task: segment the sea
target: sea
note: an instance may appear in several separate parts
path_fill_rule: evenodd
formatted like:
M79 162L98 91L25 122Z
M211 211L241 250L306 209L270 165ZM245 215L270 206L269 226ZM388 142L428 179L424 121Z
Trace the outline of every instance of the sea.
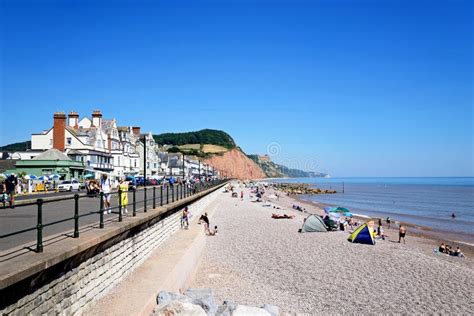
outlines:
M316 188L337 190L337 194L307 195L300 197L304 200L319 202L327 205L347 207L355 214L385 218L389 216L392 220L405 222L442 232L460 233L470 240L474 240L474 177L387 178L295 178L270 180L274 182L299 183L306 183ZM451 218L454 212L456 218Z

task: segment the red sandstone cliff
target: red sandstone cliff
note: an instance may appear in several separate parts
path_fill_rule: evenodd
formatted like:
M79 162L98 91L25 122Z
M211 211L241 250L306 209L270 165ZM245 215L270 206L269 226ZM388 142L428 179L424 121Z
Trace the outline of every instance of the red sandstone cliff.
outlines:
M265 178L266 176L262 169L253 161L247 157L240 149L235 148L221 155L217 155L210 158L205 161L218 170L224 171L227 177L235 178L244 180L247 179L258 179Z

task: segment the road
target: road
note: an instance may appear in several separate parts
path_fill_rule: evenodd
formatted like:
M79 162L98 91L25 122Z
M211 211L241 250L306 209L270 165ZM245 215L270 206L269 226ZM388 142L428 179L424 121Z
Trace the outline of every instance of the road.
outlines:
M7 250L28 243L35 244L37 233L36 229L22 234L6 237L1 237L7 234L21 230L36 227L38 210L37 205L29 205L27 206L18 206L12 209L10 208L0 209L0 251ZM74 193L65 192L65 193L44 194L48 198L65 198L70 197L70 200L47 202L43 203L43 225L74 216ZM93 227L99 225L99 216L100 202L100 198L94 197L81 196L79 199L79 215L91 214L90 215L79 218L79 226L88 226ZM43 239L46 240L48 236L64 233L72 234L75 222L71 220L43 228ZM118 219L118 200L117 193L114 193L111 198L112 206L113 210L112 214L104 215L104 221L110 221ZM144 190L141 188L136 191L136 204L137 212L143 212L144 202ZM147 187L147 208L151 208L153 203L153 191L152 187ZM156 186L156 205L159 206L161 200L160 187ZM167 204L166 189L163 190L163 204ZM132 216L132 205L128 206L128 216ZM132 192L128 192L130 205L133 200ZM169 202L172 202L171 188L168 195ZM41 197L35 195L35 199Z

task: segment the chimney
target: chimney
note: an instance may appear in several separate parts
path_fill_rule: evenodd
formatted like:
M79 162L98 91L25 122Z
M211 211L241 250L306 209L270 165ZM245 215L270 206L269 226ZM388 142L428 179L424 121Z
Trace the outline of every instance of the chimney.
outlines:
M78 124L79 114L77 112L73 111L71 111L68 116L68 126L76 129L78 128Z
M99 127L101 127L101 124L102 114L100 110L94 110L92 114L92 126Z
M140 134L141 128L139 127L132 127L132 131L134 135L135 134L136 136L140 136Z
M53 126L53 148L54 148L60 151L64 152L65 148L65 138L66 118L66 114L63 112L55 112L53 118L54 123Z

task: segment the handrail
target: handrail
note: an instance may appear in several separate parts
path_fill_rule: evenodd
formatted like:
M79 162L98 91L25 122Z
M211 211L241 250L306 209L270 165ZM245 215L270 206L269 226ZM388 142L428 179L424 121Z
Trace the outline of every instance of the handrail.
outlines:
M72 196L64 197L56 199L44 200L40 198L33 202L21 204L14 207L21 207L37 205L37 224L36 226L0 235L0 239L18 235L28 232L36 230L37 234L36 252L40 254L43 250L43 228L74 220L74 238L79 238L79 219L85 217L99 214L99 229L105 228L104 215L106 211L104 207L104 195L101 191L99 195L99 210L90 212L83 214L79 214L79 201L83 198L91 196L75 194ZM136 216L138 203L144 203L144 207L139 209L147 213L147 202L151 202L154 210L157 205L161 206L169 204L187 197L192 196L206 189L218 186L227 180L212 180L204 183L192 184L186 184L160 185L160 194L159 201L157 201L157 194L156 186L153 186L152 194L152 198L147 198L147 187L130 190L132 193L132 202L127 204L132 206L132 216ZM47 203L50 204L69 200L74 200L74 215L51 222L43 224L43 205ZM122 191L118 190L110 193L111 196L117 195L119 202L118 206L110 207L106 210L118 210L119 222L123 221L122 212L122 199L121 197ZM144 191L144 195L142 200L136 200L136 192ZM162 197L165 192L166 200ZM163 189L166 185L166 191Z

